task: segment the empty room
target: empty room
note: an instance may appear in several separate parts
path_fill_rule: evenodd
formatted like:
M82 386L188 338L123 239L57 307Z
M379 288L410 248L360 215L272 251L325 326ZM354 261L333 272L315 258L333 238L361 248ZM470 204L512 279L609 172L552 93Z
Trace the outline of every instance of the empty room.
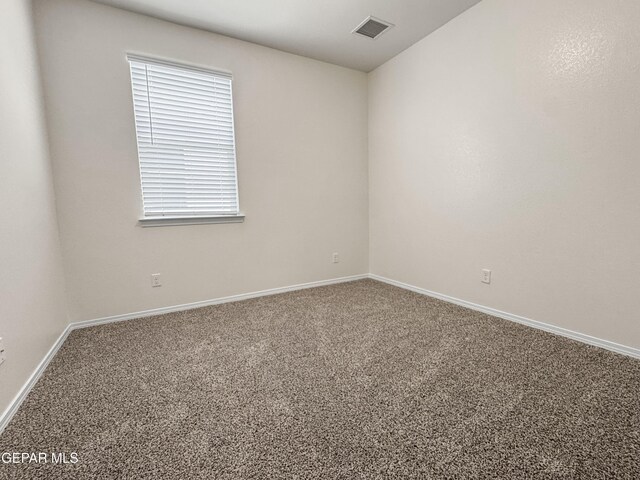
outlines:
M640 479L640 0L3 0L0 12L0 346L0 479Z

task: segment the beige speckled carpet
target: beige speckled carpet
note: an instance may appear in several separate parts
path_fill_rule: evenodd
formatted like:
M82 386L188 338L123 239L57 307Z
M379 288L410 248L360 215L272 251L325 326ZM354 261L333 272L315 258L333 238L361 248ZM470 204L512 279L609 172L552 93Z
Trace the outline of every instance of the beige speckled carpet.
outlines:
M0 452L78 452L77 464L0 465L0 478L190 479L301 478L349 479L372 478L481 479L640 479L640 361L605 351L369 280L365 280L74 331L63 346L0 439Z

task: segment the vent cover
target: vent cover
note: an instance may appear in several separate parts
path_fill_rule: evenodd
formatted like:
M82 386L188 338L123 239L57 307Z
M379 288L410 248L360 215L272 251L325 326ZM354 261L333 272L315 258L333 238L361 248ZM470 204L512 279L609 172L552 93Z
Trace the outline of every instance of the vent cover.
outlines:
M356 33L365 36L369 38L374 39L393 26L392 24L376 18L371 16L369 16L357 27L351 33Z

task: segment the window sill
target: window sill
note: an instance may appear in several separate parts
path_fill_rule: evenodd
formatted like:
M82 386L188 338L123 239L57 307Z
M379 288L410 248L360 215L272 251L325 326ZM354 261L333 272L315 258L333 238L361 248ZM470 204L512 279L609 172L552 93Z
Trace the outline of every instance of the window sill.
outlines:
M155 227L166 226L189 225L214 224L233 223L243 223L245 217L242 213L235 215L206 216L196 217L147 217L139 219L139 225L142 227Z

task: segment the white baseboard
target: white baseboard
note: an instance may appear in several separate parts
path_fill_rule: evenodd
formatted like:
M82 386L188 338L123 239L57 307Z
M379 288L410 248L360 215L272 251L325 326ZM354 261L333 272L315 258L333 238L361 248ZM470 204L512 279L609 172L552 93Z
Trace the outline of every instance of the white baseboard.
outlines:
M395 286L454 304L500 318L525 325L585 343L591 345L599 347L621 354L636 358L640 358L640 349L623 345L549 324L527 318L470 302L446 295L421 288L374 274L370 274L369 278L391 285Z
M356 275L294 285L235 295L208 300L142 311L76 322L72 322L70 325L72 329L83 328L99 325L164 314L194 309L209 306L261 297L294 291L342 283L369 278L368 274Z
M0 416L0 434L2 433L19 408L22 403L41 376L50 362L63 344L72 329L70 325L67 326L57 339L20 390L4 411Z
M81 328L134 319L193 309L208 306L237 301L317 287L325 286L369 278L369 274L362 274L282 287L191 303L142 311L126 314L70 323L56 341L24 385L0 417L0 435L19 408L50 362L64 342L71 331Z

